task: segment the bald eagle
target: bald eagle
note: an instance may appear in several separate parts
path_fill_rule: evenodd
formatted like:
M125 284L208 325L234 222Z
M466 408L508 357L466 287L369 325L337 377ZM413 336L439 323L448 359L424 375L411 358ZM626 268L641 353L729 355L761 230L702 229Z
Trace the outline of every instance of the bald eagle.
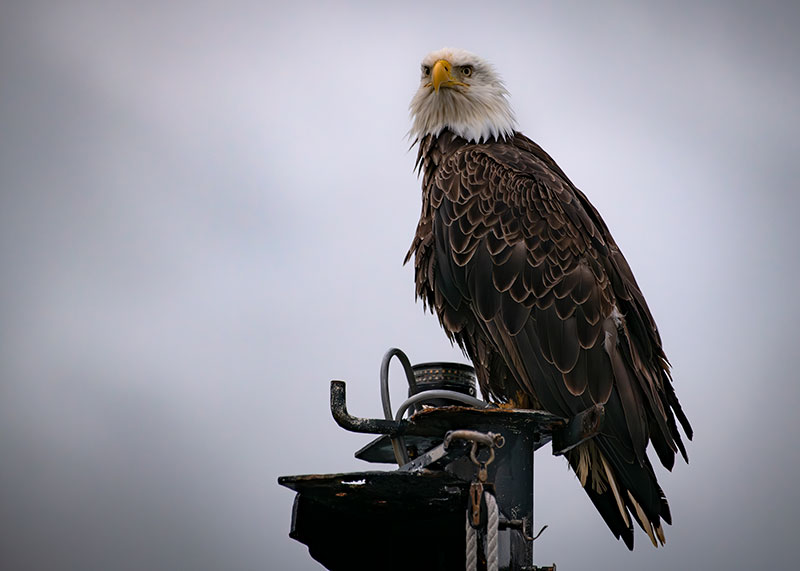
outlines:
M690 440L693 431L678 401L656 324L629 266L597 210L541 147L518 131L504 85L491 64L463 50L446 48L429 54L422 60L420 85L410 104L413 125L410 132L418 147L417 169L422 178L422 212L406 262L414 255L416 294L435 313L450 340L458 344L472 361L485 398L515 407L542 409L567 419L600 402L606 409L601 434L568 452L568 463L613 534L633 549L633 520L639 524L655 546L665 543L662 522L671 523L670 510L645 450L651 443L661 463L671 471L677 451L688 460L675 417Z

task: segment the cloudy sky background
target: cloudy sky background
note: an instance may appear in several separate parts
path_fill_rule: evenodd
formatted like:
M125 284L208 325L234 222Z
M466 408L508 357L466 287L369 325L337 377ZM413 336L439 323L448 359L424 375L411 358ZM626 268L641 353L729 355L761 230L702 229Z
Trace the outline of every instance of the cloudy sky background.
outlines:
M797 362L800 115L800 9L796 2L614 2L517 2L487 9L487 1L411 4L234 2L4 2L0 8L0 566L4 569L193 570L321 569L288 534L293 493L275 484L279 475L370 469L351 457L369 438L339 430L328 412L328 381L347 379L350 411L363 416L380 416L377 378L381 355L390 345L404 348L414 362L463 359L413 297L412 269L401 265L419 216L420 192L409 147L407 105L417 85L419 59L444 44L464 47L493 61L505 78L523 131L544 146L600 210L633 267L660 327L680 398L696 429L689 464L659 474L675 515L664 549L653 550L641 532L632 555L608 531L560 457L537 454L536 526L550 525L537 544L537 562L565 569L792 568L800 503ZM403 382L394 369L397 403Z

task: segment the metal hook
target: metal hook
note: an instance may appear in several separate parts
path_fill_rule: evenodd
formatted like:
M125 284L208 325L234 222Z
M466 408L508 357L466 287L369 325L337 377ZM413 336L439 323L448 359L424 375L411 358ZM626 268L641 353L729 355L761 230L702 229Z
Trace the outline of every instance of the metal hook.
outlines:
M495 458L495 452L493 447L488 448L490 454L488 459L484 461L480 461L477 457L478 447L478 442L473 442L473 444L470 453L470 457L472 461L475 465L483 467L487 466L493 462Z

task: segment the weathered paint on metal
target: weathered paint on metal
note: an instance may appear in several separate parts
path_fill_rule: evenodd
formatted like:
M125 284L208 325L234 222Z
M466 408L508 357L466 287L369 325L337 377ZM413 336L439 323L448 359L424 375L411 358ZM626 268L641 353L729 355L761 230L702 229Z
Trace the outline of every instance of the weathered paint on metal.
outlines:
M501 514L501 535L500 569L511 571L549 571L556 568L531 566L533 537L533 452L552 439L554 454L562 454L597 433L602 424L604 411L602 406L593 407L568 420L540 411L496 408L482 409L460 406L444 406L425 409L402 421L354 417L347 411L346 386L343 381L332 381L330 389L331 412L336 422L348 431L385 435L358 451L357 455L379 461L393 458L388 437L405 436L413 459L404 469L384 472L374 471L344 474L286 476L279 478L279 483L297 492L293 511L291 537L307 545L312 556L330 569L407 569L409 561L424 561L439 569L463 569L464 525L470 483L479 480L495 495ZM495 461L472 461L466 441L454 440L449 447L444 442L448 432L467 429L481 434L484 444L506 442L497 452ZM408 557L397 557L397 550L408 548Z

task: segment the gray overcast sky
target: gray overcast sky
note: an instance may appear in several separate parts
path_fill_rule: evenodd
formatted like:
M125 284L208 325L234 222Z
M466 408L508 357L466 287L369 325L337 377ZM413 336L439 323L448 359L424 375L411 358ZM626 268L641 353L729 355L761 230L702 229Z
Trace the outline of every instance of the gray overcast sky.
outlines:
M413 297L412 268L400 266L419 216L420 189L409 150L407 105L417 85L419 59L445 44L466 48L491 60L505 77L522 130L545 147L600 210L634 270L660 326L680 397L696 429L689 464L660 475L675 517L663 549L653 550L640 533L632 555L610 534L561 458L537 454L537 525L550 524L537 546L537 562L565 569L790 569L796 550L799 457L797 355L800 119L800 10L797 2L524 2L370 3L232 2L3 2L0 16L0 568L37 570L320 569L302 545L287 538L293 493L276 485L278 475L362 470L351 454L369 439L337 429L328 412L328 381L347 379L352 413L379 416L378 366L388 346L404 347L414 362L463 359Z

